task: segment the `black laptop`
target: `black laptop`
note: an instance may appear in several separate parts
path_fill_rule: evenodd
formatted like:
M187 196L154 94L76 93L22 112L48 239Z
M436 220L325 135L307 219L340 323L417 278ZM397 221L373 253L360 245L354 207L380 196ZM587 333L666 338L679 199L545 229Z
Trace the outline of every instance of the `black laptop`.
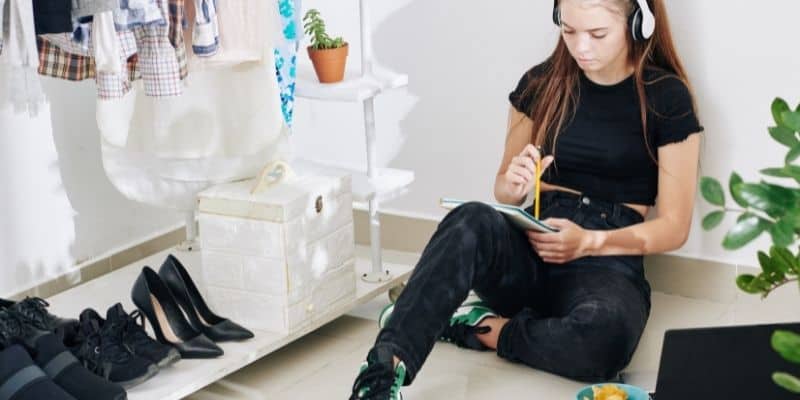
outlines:
M800 395L792 393L776 385L771 378L772 372L783 371L800 377L800 365L788 362L772 349L770 342L772 333L777 329L788 330L800 333L800 323L778 324L668 330L665 335L655 391L652 395L653 400L745 400L799 400Z

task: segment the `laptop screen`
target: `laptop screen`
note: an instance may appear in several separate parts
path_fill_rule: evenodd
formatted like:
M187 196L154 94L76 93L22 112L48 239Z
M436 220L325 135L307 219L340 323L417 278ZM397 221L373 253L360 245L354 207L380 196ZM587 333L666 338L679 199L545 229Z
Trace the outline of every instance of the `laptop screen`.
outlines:
M800 323L780 324L668 330L665 335L654 399L658 400L711 399L730 400L743 399L796 400L800 397L776 385L771 378L772 373L781 371L800 376L800 365L786 361L772 349L770 341L772 333L778 329L789 330L800 333Z

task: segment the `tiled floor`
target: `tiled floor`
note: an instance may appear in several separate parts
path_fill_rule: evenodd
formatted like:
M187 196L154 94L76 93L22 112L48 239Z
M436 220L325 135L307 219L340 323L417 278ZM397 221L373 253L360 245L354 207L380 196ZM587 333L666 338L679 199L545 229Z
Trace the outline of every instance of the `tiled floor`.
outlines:
M192 400L243 399L344 399L348 397L354 377L378 331L376 320L379 311L389 300L382 296L309 335L262 359L191 396ZM447 343L438 343L414 383L403 390L404 399L443 399L452 400L475 399L571 399L583 384L507 362L493 354L463 350ZM785 304L797 302L797 287L784 287L763 301L756 296L740 294L732 304L654 293L651 317L636 354L626 372L646 382L654 379L658 367L663 335L666 329L675 328L794 321L800 321L800 309ZM407 256L407 262L414 262L414 256Z

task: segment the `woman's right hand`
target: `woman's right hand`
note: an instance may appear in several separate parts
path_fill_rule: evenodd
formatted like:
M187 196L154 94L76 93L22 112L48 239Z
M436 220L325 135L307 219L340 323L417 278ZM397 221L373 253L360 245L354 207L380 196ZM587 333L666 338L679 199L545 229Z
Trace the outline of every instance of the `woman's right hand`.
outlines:
M527 144L519 155L512 158L508 167L504 175L505 186L509 197L516 199L524 200L525 196L533 190L535 185L536 163L540 158L540 153L538 149L531 144ZM554 156L547 156L542 159L542 167L540 176L554 160Z

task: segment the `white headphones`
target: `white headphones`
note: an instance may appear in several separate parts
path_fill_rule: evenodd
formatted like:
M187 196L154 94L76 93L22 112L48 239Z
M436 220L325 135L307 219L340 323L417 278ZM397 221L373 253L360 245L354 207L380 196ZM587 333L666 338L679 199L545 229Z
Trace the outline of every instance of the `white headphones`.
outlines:
M655 31L656 24L654 14L647 0L636 0L635 9L629 18L629 24L632 36L635 41L643 41L651 38ZM558 5L558 0L554 0L553 19L554 23L559 26L561 25L560 11Z

